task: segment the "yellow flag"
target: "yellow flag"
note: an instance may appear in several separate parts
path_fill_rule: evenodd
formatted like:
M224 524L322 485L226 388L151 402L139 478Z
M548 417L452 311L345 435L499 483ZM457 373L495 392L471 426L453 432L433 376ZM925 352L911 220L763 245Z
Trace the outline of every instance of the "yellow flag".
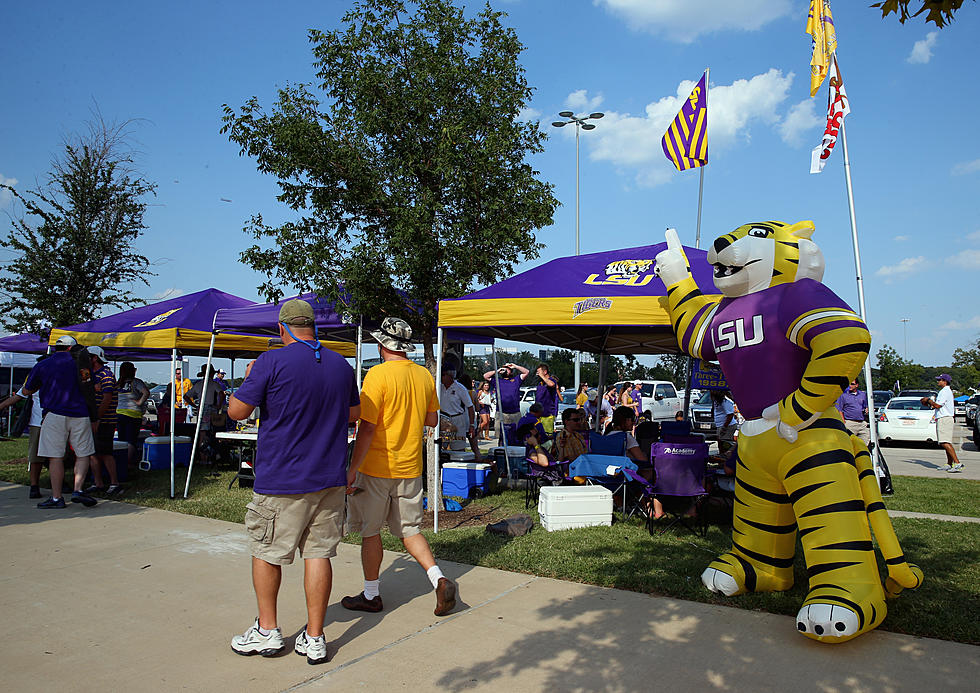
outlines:
M829 0L811 0L806 28L806 32L812 36L812 56L810 64L811 70L811 97L815 95L819 89L827 74L831 58L837 47L836 33Z

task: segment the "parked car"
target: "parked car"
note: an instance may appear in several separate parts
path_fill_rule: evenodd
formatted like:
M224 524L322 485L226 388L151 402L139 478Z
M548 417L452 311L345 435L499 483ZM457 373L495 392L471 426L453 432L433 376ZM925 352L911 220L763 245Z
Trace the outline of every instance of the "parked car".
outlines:
M692 432L704 434L707 441L717 439L717 434L714 422L710 391L704 391L696 401L692 401L689 414L692 425Z
M893 398L894 394L892 390L875 390L873 394L874 407L873 405L874 415L877 417L881 409L887 404L889 400Z
M899 392L898 397L918 397L916 398L927 397L934 398L938 395L938 391L928 390L910 389L912 390L903 390Z
M966 422L967 426L973 426L976 419L976 414L980 405L980 394L975 394L968 399L966 403L965 414Z
M521 387L520 404L520 410L521 416L526 415L530 406L535 402L536 395L536 391L534 387Z
M167 384L162 384L154 387L150 389L150 398L158 407L162 402L163 398L167 388Z
M937 425L933 417L934 412L933 408L921 402L918 396L892 398L877 417L878 440L883 443L900 441L936 442L938 438L937 433Z
M965 417L966 409L966 399L961 401L954 401L954 418L962 416Z
M672 382L664 381L641 380L641 412L651 420L673 420L675 413L683 409L683 399L679 398L677 390ZM620 389L628 384L632 385L633 381L620 381L614 384Z

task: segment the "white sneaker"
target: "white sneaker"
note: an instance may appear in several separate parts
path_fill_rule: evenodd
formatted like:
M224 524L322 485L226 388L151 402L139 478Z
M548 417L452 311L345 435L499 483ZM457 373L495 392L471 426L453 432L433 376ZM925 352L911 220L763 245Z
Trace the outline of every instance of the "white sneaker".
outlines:
M947 466L946 471L950 473L960 472L964 469L964 465L961 461L951 466Z
M300 655L306 655L308 663L312 665L324 663L329 660L325 638L323 634L317 637L313 637L308 635L305 627L297 636L295 644L295 652Z
M241 635L234 636L231 641L231 647L237 654L248 656L259 654L266 657L275 655L284 648L283 636L280 628L273 629L265 636L259 630L259 619L256 618L254 624Z

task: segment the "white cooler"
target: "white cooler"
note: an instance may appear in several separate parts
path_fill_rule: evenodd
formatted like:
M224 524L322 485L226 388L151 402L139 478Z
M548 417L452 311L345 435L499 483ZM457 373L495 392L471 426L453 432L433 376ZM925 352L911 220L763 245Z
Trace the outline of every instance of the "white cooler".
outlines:
M599 486L584 485L586 486L548 486L540 489L539 504L538 510L542 527L549 531L591 526L610 526L612 522L612 513L613 509L612 494L610 490Z

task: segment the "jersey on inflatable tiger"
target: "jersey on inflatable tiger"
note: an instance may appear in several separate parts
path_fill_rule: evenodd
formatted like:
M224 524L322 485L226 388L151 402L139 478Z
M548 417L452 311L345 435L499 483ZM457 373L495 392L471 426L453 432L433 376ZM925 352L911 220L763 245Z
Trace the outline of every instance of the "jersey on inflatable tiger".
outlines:
M780 591L792 587L795 543L799 534L807 567L810 590L797 616L798 631L821 642L843 642L880 625L886 614L885 599L922 583L922 570L906 562L885 509L866 445L848 432L833 403L861 369L870 349L870 335L862 319L821 282L824 264L821 250L810 239L815 226L809 220L791 225L772 221L748 224L716 239L706 257L714 267L714 283L721 294L705 295L697 288L676 231L667 230L667 249L656 256L656 271L667 287L667 306L681 349L695 358L718 361L745 421L739 433L732 549L714 560L701 576L707 589L730 596L750 591ZM882 586L873 548L869 521L887 564L888 576Z

